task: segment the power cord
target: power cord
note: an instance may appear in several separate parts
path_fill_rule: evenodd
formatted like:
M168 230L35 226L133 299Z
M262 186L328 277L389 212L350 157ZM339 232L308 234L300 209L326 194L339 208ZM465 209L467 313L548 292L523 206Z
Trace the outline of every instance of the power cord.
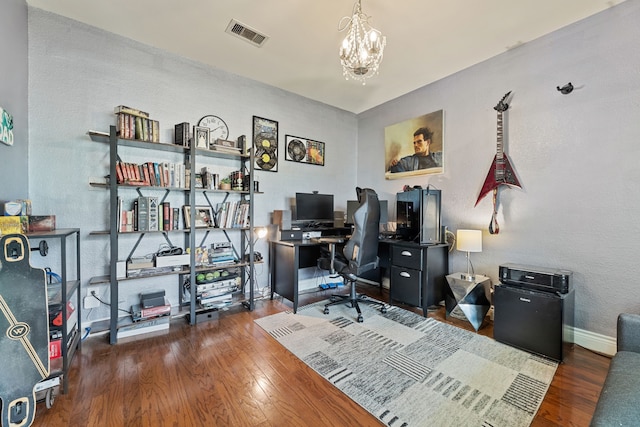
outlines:
M109 303L104 301L100 298L97 295L95 290L92 290L91 293L92 296L102 304L110 307L112 305ZM118 307L118 310L128 314L131 314L130 311L122 309Z

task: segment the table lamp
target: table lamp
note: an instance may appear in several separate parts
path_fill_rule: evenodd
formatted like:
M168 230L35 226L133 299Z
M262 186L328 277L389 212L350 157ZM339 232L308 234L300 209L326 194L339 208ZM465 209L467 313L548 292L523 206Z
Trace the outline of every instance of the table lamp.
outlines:
M471 273L470 252L482 252L482 234L481 230L476 230L458 229L456 235L456 250L467 252L467 275L462 274L462 279L465 280L471 281L475 280L475 275Z

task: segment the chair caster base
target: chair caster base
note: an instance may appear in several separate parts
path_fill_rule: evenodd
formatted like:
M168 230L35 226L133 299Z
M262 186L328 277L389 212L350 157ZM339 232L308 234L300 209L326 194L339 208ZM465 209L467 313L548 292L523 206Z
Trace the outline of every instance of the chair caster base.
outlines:
M387 312L387 311L386 307L382 307L380 310L382 314L388 313Z
M323 314L328 315L329 313L329 308L325 307L323 311Z
M359 315L357 318L357 322L359 323L363 323L364 321L364 319L362 315Z

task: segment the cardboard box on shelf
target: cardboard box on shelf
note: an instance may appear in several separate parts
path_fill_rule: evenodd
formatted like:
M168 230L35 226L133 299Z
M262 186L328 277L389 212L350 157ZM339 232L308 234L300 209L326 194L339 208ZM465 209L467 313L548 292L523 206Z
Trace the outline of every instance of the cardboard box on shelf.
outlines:
M0 235L13 234L23 234L27 232L28 228L28 217L24 216L0 216Z
M28 227L29 232L54 231L56 227L56 220L55 215L46 215L44 216L29 216L28 219L29 224Z

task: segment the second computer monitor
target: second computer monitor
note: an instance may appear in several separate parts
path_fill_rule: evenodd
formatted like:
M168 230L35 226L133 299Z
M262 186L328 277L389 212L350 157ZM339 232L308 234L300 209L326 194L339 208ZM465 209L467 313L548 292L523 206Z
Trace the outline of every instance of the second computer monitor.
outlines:
M346 224L352 225L354 223L353 218L353 214L360 205L358 201L354 200L347 200L347 213ZM388 220L388 205L387 200L379 200L380 208L380 224L383 225L387 224Z

